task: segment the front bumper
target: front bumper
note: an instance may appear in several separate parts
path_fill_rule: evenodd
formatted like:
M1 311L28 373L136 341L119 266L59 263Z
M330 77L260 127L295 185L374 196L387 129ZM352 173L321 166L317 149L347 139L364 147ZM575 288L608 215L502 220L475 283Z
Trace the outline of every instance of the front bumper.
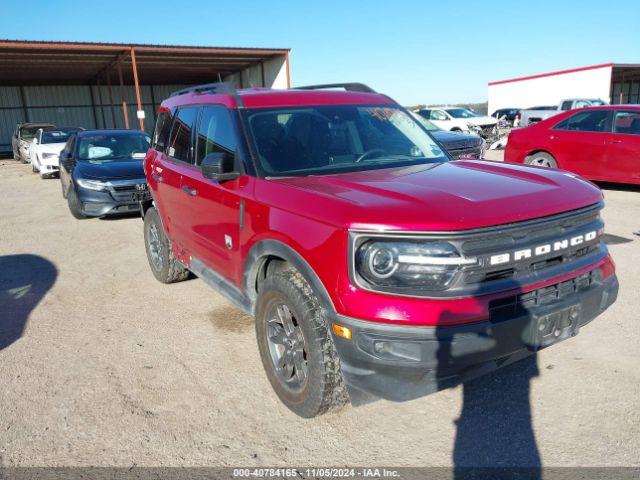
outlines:
M616 301L618 289L618 280L614 274L603 280L599 269L588 273L587 285L565 282L557 285L557 299L549 300L550 287L540 289L540 293L516 294L512 303L503 300L498 304L489 320L465 325L437 327L419 327L387 324L358 320L339 315L334 322L351 329L352 339L347 339L334 334L334 341L341 361L344 380L352 387L391 401L406 401L453 386L524 358L545 347L576 335L579 330Z
M76 191L82 206L82 213L87 216L99 217L107 215L116 214L134 213L140 211L140 205L139 200L135 199L133 194L127 198L115 199L110 191L96 191L85 189L77 188Z

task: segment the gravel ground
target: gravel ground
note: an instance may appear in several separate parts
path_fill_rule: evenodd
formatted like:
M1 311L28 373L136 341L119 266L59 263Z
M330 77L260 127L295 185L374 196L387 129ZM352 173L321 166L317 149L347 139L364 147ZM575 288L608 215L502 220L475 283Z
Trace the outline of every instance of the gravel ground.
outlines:
M244 315L198 279L167 286L156 282L149 270L142 241L142 223L138 218L74 220L69 213L57 180L43 180L12 160L1 160L0 183L3 207L0 217L0 465L11 466L198 466L280 465L285 466L370 465L417 466L486 465L604 466L640 466L640 325L639 264L640 238L631 233L640 229L640 189L606 188L607 207L604 214L621 283L619 301L575 338L544 351L534 358L465 385L403 404L379 401L312 420L299 419L280 404L271 389L260 364L251 317Z

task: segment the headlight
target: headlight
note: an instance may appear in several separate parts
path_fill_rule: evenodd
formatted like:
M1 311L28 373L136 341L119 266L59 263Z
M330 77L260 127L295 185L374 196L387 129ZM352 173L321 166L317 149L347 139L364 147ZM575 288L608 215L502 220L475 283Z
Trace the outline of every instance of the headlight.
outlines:
M468 123L468 127L470 131L476 132L481 131L481 128L478 126L474 124L470 123Z
M111 184L108 182L104 182L96 180L76 179L77 184L81 187L87 189L100 191L103 190L107 190Z
M54 158L58 156L58 154L52 153L43 153L42 156L43 159Z
M375 289L396 291L415 289L437 291L446 289L462 266L478 263L476 258L468 258L461 256L454 246L446 242L414 240L404 240L370 239L359 245L355 253L355 269L357 274Z

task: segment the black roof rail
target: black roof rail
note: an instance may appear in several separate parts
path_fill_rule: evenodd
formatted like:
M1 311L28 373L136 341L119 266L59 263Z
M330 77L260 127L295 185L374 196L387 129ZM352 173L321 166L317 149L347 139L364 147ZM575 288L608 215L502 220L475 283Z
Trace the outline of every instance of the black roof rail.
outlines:
M338 88L342 88L347 91L361 92L370 93L378 93L370 87L364 84L355 82L351 82L349 83L344 83L324 84L304 86L293 87L293 89L309 90L324 89Z
M231 83L227 82L215 82L217 83L212 83L193 86L172 92L169 97L177 96L189 93L212 93L225 94L236 95L236 89Z

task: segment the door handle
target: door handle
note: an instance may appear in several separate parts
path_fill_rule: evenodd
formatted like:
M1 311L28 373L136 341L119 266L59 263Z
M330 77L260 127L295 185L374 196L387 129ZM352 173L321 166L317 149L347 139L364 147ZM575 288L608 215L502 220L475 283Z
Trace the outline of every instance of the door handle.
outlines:
M155 180L159 182L163 182L163 177L154 172L154 173L151 174L151 177Z
M622 140L618 139L614 139L610 142L614 144L619 144L623 142Z
M196 196L197 194L197 190L195 189L190 189L188 186L184 185L183 184L182 189L182 190L187 194L191 196Z
M552 135L550 135L549 138L551 140L553 140L557 138L556 136Z

